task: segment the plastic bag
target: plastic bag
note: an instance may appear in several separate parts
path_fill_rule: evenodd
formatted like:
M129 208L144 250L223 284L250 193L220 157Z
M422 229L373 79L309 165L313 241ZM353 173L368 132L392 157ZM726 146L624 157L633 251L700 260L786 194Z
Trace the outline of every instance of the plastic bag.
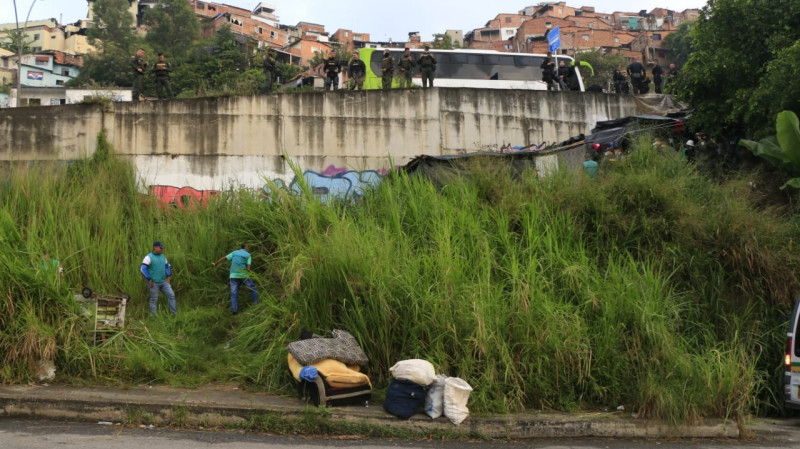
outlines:
M450 377L446 379L444 389L444 414L454 425L458 425L468 417L469 413L467 406L470 393L473 389L464 379Z
M429 389L426 397L425 408L425 413L433 419L439 418L443 414L444 392L444 388L447 375L439 374L432 385Z
M434 382L435 378L435 370L432 364L426 360L416 359L398 361L394 366L389 369L394 379L410 381L422 386L428 386Z

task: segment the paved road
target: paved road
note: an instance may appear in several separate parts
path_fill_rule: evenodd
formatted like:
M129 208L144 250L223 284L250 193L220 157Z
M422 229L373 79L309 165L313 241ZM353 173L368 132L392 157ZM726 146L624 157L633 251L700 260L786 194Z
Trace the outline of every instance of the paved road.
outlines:
M414 441L341 438L317 438L283 437L234 431L202 431L146 429L118 426L107 426L95 424L8 420L0 419L0 446L4 449L51 449L55 447L67 449L220 449L225 448L248 449L263 449L282 448L305 449L353 447L360 449L405 448L462 449L506 449L529 448L554 449L667 449L690 448L694 449L741 448L753 448L778 449L800 447L800 428L785 428L776 439L746 442L730 441L645 441L623 440L537 440L514 442L471 441L465 442Z

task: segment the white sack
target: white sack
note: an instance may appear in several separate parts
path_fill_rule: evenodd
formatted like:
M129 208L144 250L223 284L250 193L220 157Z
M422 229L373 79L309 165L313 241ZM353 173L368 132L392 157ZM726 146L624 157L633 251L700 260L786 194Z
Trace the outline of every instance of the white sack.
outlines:
M425 413L433 419L439 418L443 414L444 398L444 387L447 376L443 374L439 374L428 391L425 404Z
M458 425L468 417L469 413L467 406L470 393L473 389L464 379L450 377L446 379L444 389L444 414L453 424Z
M411 359L397 362L394 366L389 369L394 379L410 381L422 386L428 386L434 382L435 378L435 371L433 366L429 361L418 359Z

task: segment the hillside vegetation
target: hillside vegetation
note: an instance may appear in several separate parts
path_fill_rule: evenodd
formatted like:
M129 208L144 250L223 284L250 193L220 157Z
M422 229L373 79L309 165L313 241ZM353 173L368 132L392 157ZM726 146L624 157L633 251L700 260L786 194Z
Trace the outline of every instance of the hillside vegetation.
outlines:
M798 287L797 223L795 217L752 206L746 179L718 184L705 178L671 152L658 152L645 143L620 162L603 164L597 180L578 173L561 173L540 181L534 174L514 180L503 167L481 168L439 190L428 181L396 173L357 203L320 204L312 195L296 196L280 191L265 199L258 193L229 190L204 206L187 211L164 206L154 198L140 194L132 165L115 157L102 136L94 158L62 169L17 169L0 184L0 338L0 382L28 382L38 359L54 359L62 382L130 385L148 382L193 386L214 382L236 382L255 390L290 393L285 347L305 327L323 335L338 327L354 334L371 359L366 370L379 390L387 385L390 365L409 357L433 361L439 371L466 379L475 389L469 401L473 412L505 413L529 409L577 410L625 406L641 415L677 422L691 422L703 417L740 418L750 413L774 413L782 400L781 377L787 315ZM83 318L72 296L85 284L100 292L132 294L126 330L99 347L90 344L91 321ZM162 240L173 268L179 316L147 318L147 292L137 268L154 240ZM248 307L247 293L239 294L244 313L231 315L226 270L210 263L243 243L250 242L262 303ZM63 263L64 276L40 269L43 248Z

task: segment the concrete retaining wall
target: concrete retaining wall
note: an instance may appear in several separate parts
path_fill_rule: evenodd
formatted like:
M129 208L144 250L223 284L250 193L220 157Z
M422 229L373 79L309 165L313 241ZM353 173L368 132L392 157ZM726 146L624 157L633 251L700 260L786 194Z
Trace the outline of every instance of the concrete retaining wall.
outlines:
M263 186L265 178L290 181L294 176L284 154L297 163L300 169L335 175L348 170L380 170L403 164L419 153L437 155L497 150L504 144L519 146L566 140L570 136L588 132L596 122L636 113L632 97L587 93L436 88L407 90L292 94L113 104L112 111L89 105L7 109L0 112L0 165L13 162L68 161L93 154L97 133L105 127L117 153L132 158L145 185L191 186L197 189L216 189L232 185Z

